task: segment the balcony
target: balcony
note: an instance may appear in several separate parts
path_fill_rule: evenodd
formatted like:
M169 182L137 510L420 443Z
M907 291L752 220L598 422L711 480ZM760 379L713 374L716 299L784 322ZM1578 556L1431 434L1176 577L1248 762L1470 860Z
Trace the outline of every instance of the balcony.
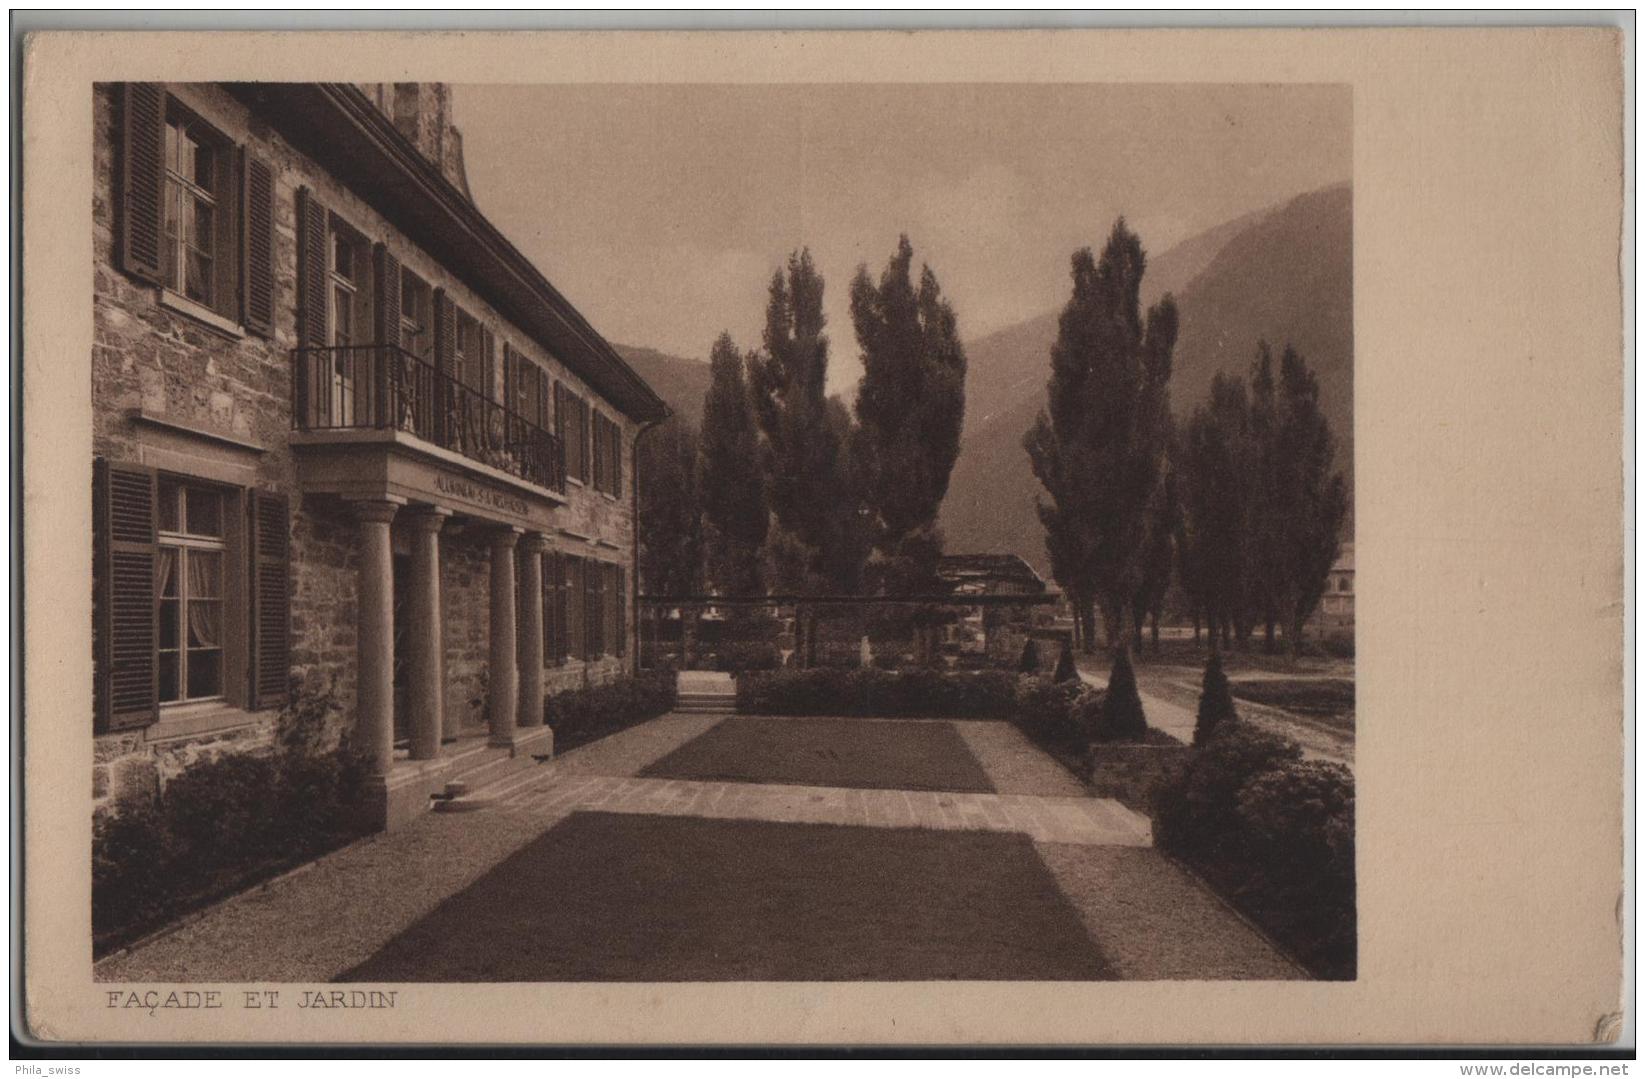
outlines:
M565 490L564 450L560 439L524 417L395 345L371 344L293 350L293 416L296 429L313 434L332 432L400 432L532 485L562 494Z

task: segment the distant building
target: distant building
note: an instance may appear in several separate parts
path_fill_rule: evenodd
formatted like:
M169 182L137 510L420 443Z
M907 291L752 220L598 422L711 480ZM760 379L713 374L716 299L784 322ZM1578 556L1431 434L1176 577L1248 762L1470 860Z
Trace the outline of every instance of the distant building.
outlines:
M954 595L1039 595L1046 591L1045 581L1022 559L1017 555L980 553L941 556L937 569L938 576ZM966 650L965 645L980 640L983 653L996 663L1013 663L1020 654L1032 624L1033 607L1013 605L984 607L964 618L959 625L950 627L949 640Z
M1037 594L1046 591L1045 581L1022 559L1014 554L983 554L944 555L939 560L937 571L939 578L948 584L955 595L980 594Z
M1315 628L1326 630L1353 628L1355 619L1354 566L1354 543L1343 543L1341 553L1329 572L1325 589L1312 621Z

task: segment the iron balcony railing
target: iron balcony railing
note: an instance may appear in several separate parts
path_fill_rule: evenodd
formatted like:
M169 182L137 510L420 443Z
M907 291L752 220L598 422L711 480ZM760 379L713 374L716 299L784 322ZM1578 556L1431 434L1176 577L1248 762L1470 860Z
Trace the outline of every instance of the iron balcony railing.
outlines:
M299 348L293 351L293 417L300 430L389 429L404 431L421 439L540 486L563 492L565 488L564 446L556 436L502 404L395 345L361 345Z

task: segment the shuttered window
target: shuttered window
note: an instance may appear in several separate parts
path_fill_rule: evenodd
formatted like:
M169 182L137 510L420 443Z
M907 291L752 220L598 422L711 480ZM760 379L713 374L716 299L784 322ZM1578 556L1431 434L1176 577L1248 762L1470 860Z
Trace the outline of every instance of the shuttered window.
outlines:
M560 660L559 642L560 634L558 611L559 598L563 587L563 570L558 552L549 551L543 554L542 591L543 625L543 653L542 660L545 665L554 665Z
M618 497L622 494L621 441L621 429L619 424L596 411L592 418L593 475L595 487L599 490Z
M263 708L284 704L288 698L290 661L289 543L290 521L289 505L285 497L267 492L254 492L250 499L251 576L250 673L250 707Z
M273 172L265 161L244 151L155 83L124 83L119 94L118 259L125 272L267 337L273 331Z
M605 576L603 563L588 560L585 564L585 593L584 608L586 627L583 655L585 659L594 659L603 655L606 620L606 611L604 606Z
M156 474L150 469L98 460L94 472L94 694L97 731L115 731L150 725L157 717L158 695L156 577L158 554L156 527Z
M241 291L241 321L249 331L264 337L272 337L274 317L273 211L274 197L273 173L268 164L256 155L246 151L241 158L241 172L243 180L241 217L244 233Z
M300 188L297 198L298 256L298 328L299 344L304 347L319 348L330 344L327 317L328 264L330 256L327 249L329 213L309 188Z
M276 707L287 700L290 659L289 604L289 507L283 496L241 490L133 465L98 459L94 469L94 616L95 722L100 733L154 724L167 705L214 700L255 708ZM230 602L240 594L250 602Z
M427 363L433 363L435 343L432 293L428 284L409 270L401 268L399 341L402 348L411 355Z
M586 625L585 560L575 556L566 555L564 559L565 567L565 654L569 657L585 658L586 654L587 629Z
M614 638L614 654L620 657L625 656L628 630L628 616L629 606L627 594L627 576L626 567L616 566L613 601L615 633Z
M567 477L586 484L591 480L591 456L589 450L588 404L584 399L571 392L562 384L556 384L556 433L564 445Z

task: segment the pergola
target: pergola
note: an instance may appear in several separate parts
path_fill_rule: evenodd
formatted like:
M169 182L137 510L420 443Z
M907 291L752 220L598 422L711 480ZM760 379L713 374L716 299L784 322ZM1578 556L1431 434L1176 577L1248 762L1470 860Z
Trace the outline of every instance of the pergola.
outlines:
M796 666L803 668L815 665L816 623L820 612L832 608L876 608L887 611L911 607L969 610L1000 607L1013 608L1053 605L1061 600L1057 595L1043 593L958 595L950 593L909 595L837 595L774 594L755 596L722 596L707 594L669 595L638 595L639 631L643 636L647 612L653 627L653 655L661 649L661 619L664 611L679 610L682 618L682 668L690 669L696 624L706 609L771 609L792 618L794 627Z

